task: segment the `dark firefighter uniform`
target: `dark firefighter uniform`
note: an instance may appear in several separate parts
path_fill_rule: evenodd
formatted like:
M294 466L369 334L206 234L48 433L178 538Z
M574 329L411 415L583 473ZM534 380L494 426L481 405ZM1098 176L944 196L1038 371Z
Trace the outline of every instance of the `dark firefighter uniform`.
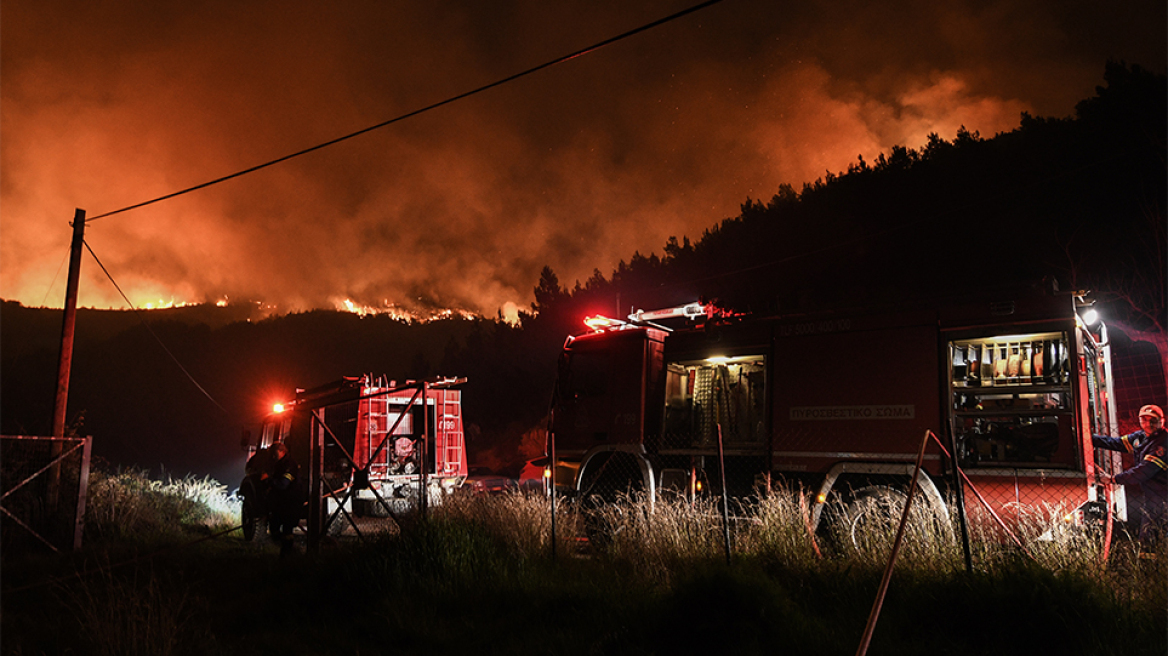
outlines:
M293 531L299 522L302 503L299 481L299 466L281 443L276 448L277 459L272 467L271 485L268 498L269 512L269 530L272 538L280 543L282 556L288 556L293 551Z
M1150 405L1140 409L1142 429L1121 437L1093 436L1092 440L1095 447L1132 454L1135 462L1134 466L1113 476L1111 480L1120 485L1139 485L1143 491L1145 503L1140 532L1140 540L1146 544L1154 538L1157 532L1162 538L1168 523L1168 434L1163 425L1163 412L1158 406Z

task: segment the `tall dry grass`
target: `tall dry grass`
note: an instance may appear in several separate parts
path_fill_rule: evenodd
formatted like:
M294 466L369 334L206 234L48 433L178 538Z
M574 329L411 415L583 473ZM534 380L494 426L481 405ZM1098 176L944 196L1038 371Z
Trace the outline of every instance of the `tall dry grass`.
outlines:
M1137 545L1117 526L1109 560L1103 561L1103 528L1067 521L1069 510L1061 506L1043 505L1014 508L1010 524L1023 547L1011 542L985 512L975 507L969 512L970 550L975 571L989 575L1003 575L1020 566L1086 578L1105 588L1114 588L1128 598L1160 603L1166 588L1153 582L1168 580L1168 558L1162 553L1158 559L1138 558ZM691 562L723 559L725 547L719 499L706 498L695 501L664 497L651 504L642 496L626 496L611 504L560 502L558 534L570 547L573 537L587 538L588 556L628 565L627 570L656 583L668 583ZM875 501L864 521L852 524L847 521L857 507L828 509L817 532L810 531L810 491L782 488L769 494L731 504L730 549L733 558L760 558L800 570L845 566L879 571L888 563L903 506ZM548 502L544 497L509 494L496 497L466 499L442 508L442 514L486 526L525 558L546 556L550 535ZM950 576L965 570L957 510L949 507L948 518L918 499L909 517L898 556L897 570L920 576Z
M90 652L102 656L164 656L191 652L184 644L184 632L193 608L185 585L159 576L152 570L145 571L131 570L128 575L118 576L112 571L107 566L92 574L80 576L68 586L60 585L57 592L66 607L72 610Z
M488 496L455 495L445 498L442 504L433 509L434 515L441 519L475 525L503 542L514 555L525 557L542 557L551 551L552 528L550 501L542 495L515 491L511 491L500 495ZM557 537L565 543L563 548L568 548L571 543L570 537L580 533L579 516L572 504L564 502L561 498L557 506L556 529Z
M279 649L292 653L380 653L389 634L407 645L458 647L477 637L480 647L540 653L616 653L618 645L634 645L623 653L699 650L705 653L770 653L776 643L796 653L844 653L855 647L894 538L896 507L886 507L846 543L808 530L810 498L806 490L784 489L731 505L731 567L724 566L723 525L718 500L625 498L614 504L591 504L560 498L557 516L558 560L549 559L552 535L548 499L517 493L482 498L455 496L432 508L429 521L407 522L399 531L357 544L342 542L314 556L282 561L253 549L171 550L165 568L136 557L130 568L100 568L57 590L59 639L44 634L42 612L30 606L5 615L12 653L264 653ZM1168 554L1144 560L1121 530L1105 567L1101 561L1101 535L1066 522L1062 507L1016 508L1024 551L1002 541L994 528L972 511L974 575L966 576L959 543L931 516L909 529L880 631L893 653L945 653L944 645L963 644L966 653L1031 653L1043 646L1060 653L1135 653L1161 636ZM90 507L108 535L138 545L151 523L204 527L220 488L191 479L149 482L138 471L106 475L95 488L102 499ZM988 614L995 627L1025 626L1026 634L968 626L963 619ZM1076 633L1067 629L1087 616L1101 620ZM532 621L547 631L530 633Z
M626 563L646 578L666 583L687 563L699 560L720 558L725 551L721 516L712 500L701 499L691 503L679 498L662 498L652 505L641 495L623 497L615 503L597 505L580 511L590 545L594 545L597 555L616 562Z
M230 496L225 486L208 477L200 478L191 475L181 478L168 477L164 480L153 480L145 470L127 469L111 472L96 470L90 474L85 517L85 541L109 539L130 540L179 535L193 528L214 529L231 527L239 517L239 501Z

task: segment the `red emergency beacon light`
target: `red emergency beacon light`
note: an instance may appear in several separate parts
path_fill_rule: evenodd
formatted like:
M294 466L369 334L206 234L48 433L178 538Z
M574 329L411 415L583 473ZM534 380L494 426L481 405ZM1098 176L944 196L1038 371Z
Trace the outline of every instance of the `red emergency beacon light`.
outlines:
M625 325L625 322L600 315L586 317L584 320L585 325L592 330L598 332L615 328Z

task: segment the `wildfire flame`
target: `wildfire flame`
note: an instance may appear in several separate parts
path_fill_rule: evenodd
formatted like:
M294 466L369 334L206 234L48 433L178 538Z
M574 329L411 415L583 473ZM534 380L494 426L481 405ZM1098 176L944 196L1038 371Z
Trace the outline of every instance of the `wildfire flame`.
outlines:
M450 319L456 317L469 320L478 318L475 313L460 309L443 309L426 312L417 312L406 309L396 304L385 301L381 307L361 305L348 298L344 298L333 302L337 310L353 313L363 317L374 315L387 315L397 320L408 323L418 322L422 323Z
M168 301L164 300L160 300L156 302L146 302L141 308L149 310L160 309L166 309L189 306L192 303L182 302L177 302L172 298Z

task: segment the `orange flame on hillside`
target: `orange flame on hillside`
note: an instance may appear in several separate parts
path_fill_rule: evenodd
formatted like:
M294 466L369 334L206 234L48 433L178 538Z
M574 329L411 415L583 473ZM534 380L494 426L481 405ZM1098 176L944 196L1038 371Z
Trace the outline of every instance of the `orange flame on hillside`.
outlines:
M161 300L154 302L147 302L140 307L147 310L178 308L181 307L186 307L193 304L186 302L176 302L172 297L169 301Z
M363 317L374 315L387 315L399 321L410 323L417 322L421 323L458 318L469 320L479 318L475 313L460 309L443 309L426 312L416 312L387 301L380 307L361 305L348 298L344 298L333 302L337 311L350 312Z

